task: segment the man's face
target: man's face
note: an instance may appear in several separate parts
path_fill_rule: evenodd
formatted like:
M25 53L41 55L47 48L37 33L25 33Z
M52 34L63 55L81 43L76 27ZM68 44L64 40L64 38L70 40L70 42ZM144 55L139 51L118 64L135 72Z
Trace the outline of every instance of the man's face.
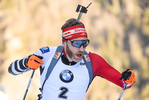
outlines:
M79 48L78 48L74 46L73 47L70 41L68 41L64 42L63 44L66 56L69 61L73 61L77 62L81 61L81 60L83 57L84 52L86 48L87 47L83 47L83 45ZM87 40L87 38L83 37L79 37L81 38L77 38L72 40L71 41L78 40Z

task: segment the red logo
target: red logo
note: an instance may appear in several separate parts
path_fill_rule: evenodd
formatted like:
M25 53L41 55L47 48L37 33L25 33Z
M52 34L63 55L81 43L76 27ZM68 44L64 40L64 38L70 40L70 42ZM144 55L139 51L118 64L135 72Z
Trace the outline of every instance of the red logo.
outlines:
M90 61L90 59L89 55L84 55L85 60L88 62Z
M68 34L72 32L67 32L63 35L70 35Z
M55 59L58 59L61 53L62 52L56 52L54 56Z

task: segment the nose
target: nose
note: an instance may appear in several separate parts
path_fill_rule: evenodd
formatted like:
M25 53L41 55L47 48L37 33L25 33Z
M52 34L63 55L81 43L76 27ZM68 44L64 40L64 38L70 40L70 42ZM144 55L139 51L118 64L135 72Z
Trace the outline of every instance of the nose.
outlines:
M79 52L80 51L84 52L86 47L83 47L83 45L79 48Z

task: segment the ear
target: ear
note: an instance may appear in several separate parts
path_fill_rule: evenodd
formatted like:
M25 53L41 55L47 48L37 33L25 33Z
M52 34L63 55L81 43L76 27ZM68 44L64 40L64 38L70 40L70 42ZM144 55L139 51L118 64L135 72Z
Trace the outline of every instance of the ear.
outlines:
M67 46L66 45L66 42L62 42L63 47Z

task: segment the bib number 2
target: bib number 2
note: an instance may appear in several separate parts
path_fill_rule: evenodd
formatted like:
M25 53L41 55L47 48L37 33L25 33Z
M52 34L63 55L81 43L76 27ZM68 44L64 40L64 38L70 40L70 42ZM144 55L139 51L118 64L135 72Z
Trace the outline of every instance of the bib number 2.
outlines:
M68 95L67 97L66 94L69 90L65 87L61 87L60 89L61 91L59 95L57 96L60 98L67 99Z

